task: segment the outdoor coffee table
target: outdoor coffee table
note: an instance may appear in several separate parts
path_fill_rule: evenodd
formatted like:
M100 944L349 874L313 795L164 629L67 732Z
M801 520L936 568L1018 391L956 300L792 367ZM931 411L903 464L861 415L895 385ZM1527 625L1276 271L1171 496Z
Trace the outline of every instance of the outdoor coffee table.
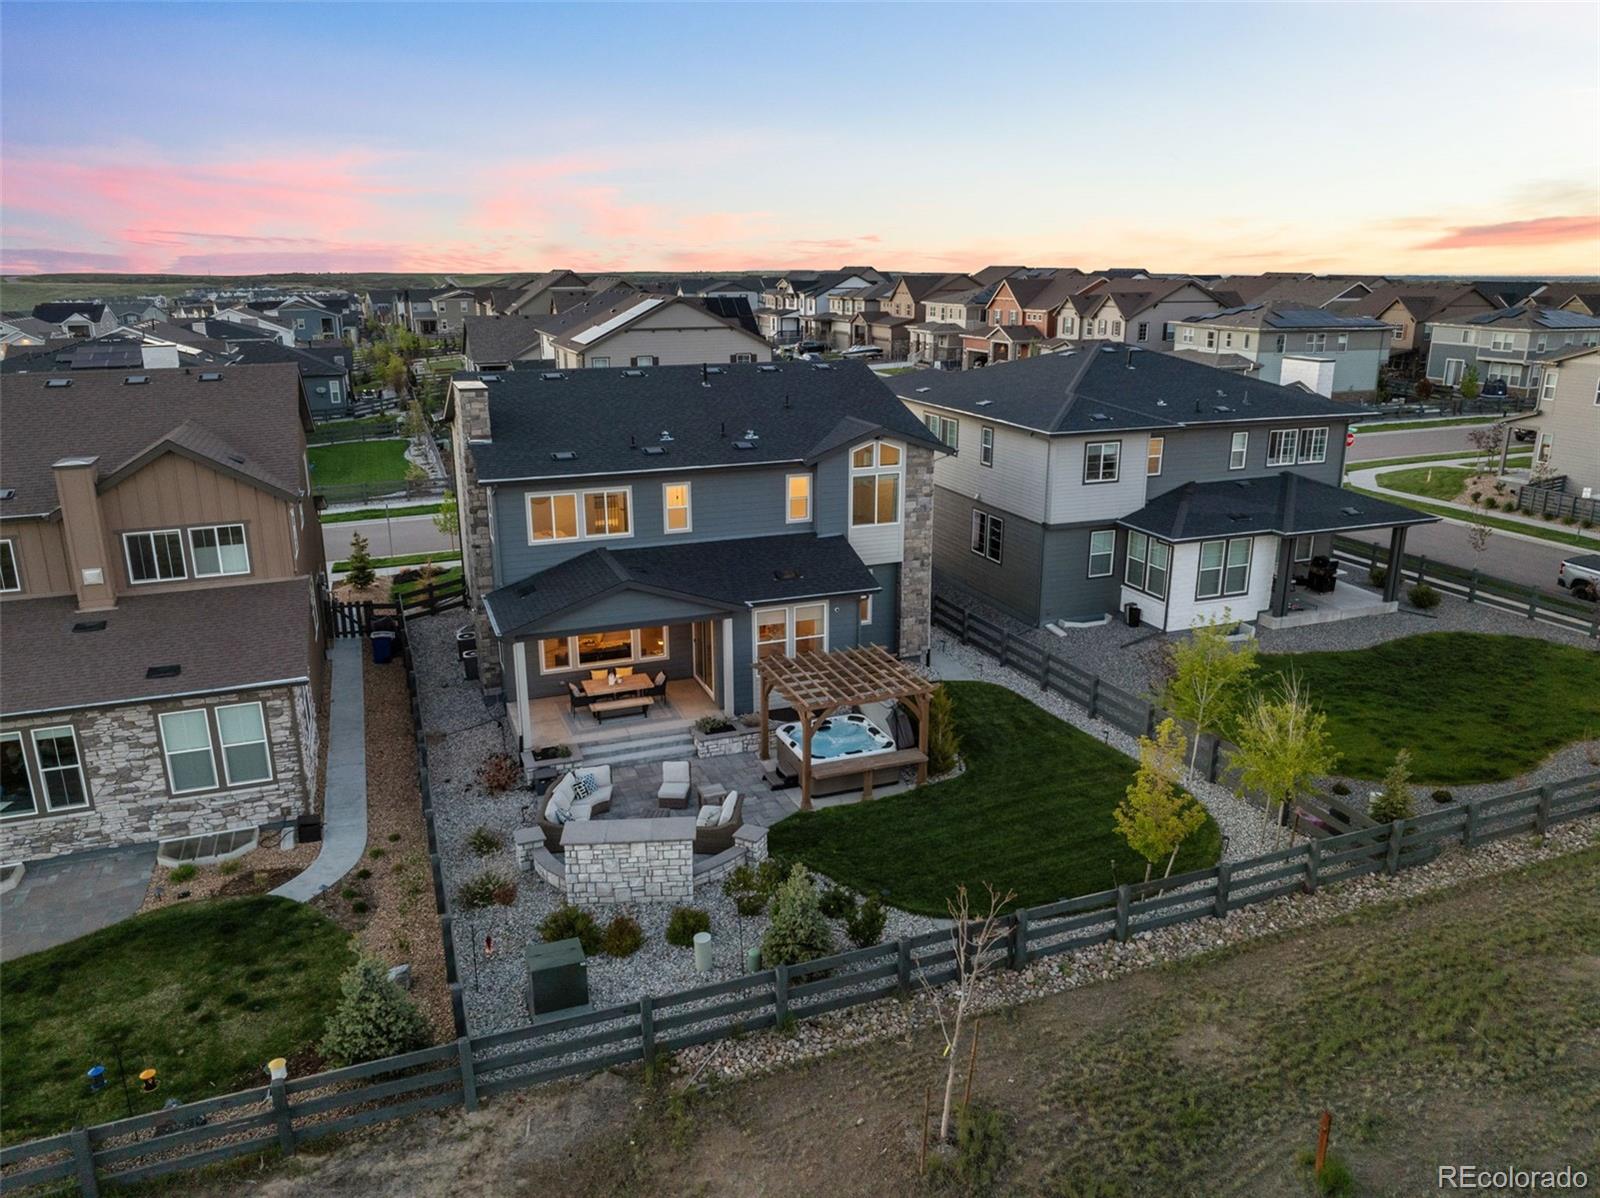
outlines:
M726 787L714 784L698 788L698 805L702 807L715 804L720 805L729 793Z

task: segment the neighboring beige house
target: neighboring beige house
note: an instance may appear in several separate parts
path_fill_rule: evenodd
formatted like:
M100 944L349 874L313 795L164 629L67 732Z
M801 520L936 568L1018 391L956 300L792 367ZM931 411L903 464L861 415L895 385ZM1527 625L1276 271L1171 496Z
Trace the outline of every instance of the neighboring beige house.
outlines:
M771 347L759 335L709 310L705 302L683 297L619 289L610 302L579 306L580 318L541 333L541 357L552 359L557 369L658 366L771 361Z
M518 296L497 307L501 315L541 316L554 312L588 290L592 283L575 273L565 270L553 270L540 275L506 281L505 286L517 289Z
M0 443L0 476L6 484L0 536L0 862L29 861L78 851L280 826L315 807L318 752L317 702L323 673L322 537L310 489L305 447L310 421L294 364L126 374L119 370L11 376L6 385L6 436Z
M1074 293L1073 301L1063 307L1056 323L1056 336L1070 340L1112 341L1155 348L1173 348L1176 327L1180 322L1220 311L1224 305L1206 288L1191 279L1144 279L1116 279L1095 283Z
M1381 320L1391 327L1391 357L1426 352L1429 323L1491 311L1501 306L1493 297L1472 284L1449 282L1402 282L1382 286L1346 310L1351 314Z
M1538 431L1534 458L1552 475L1567 477L1566 493L1582 496L1600 496L1600 345L1571 347L1545 360L1537 413L1526 418L1528 425Z

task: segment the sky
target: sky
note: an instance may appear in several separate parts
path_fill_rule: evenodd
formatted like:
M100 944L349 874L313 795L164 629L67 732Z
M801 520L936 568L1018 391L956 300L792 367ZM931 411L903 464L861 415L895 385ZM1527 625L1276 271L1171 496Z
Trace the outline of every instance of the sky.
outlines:
M1600 4L1038 5L804 4L36 4L0 2L0 271L242 274L297 271L722 270L862 264L898 270L970 270L992 263L1238 273L1275 269L1480 276L1600 274Z

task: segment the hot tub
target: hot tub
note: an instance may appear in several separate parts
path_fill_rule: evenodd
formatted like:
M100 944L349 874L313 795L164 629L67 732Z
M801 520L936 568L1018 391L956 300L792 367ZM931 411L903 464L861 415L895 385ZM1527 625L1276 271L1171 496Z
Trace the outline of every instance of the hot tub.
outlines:
M811 746L813 764L844 759L862 759L862 770L813 781L812 795L824 795L844 793L863 790L865 774L871 769L871 759L875 756L892 752L897 748L893 738L862 714L848 714L826 718L813 728ZM775 730L779 767L786 776L798 779L803 752L801 726L797 721L778 726ZM872 771L874 788L897 782L899 775L898 766Z

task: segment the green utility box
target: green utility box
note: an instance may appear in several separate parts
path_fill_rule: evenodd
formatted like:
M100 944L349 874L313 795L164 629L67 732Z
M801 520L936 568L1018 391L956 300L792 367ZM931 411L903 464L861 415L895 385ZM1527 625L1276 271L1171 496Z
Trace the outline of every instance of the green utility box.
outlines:
M580 941L574 938L551 942L530 943L526 948L527 982L527 1009L530 1016L541 1016L565 1009L584 1006L588 1003L586 960Z

